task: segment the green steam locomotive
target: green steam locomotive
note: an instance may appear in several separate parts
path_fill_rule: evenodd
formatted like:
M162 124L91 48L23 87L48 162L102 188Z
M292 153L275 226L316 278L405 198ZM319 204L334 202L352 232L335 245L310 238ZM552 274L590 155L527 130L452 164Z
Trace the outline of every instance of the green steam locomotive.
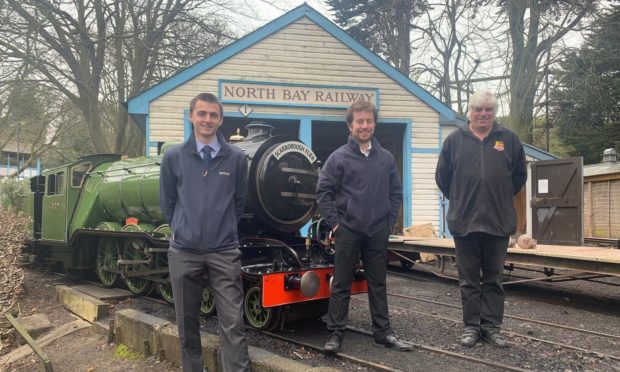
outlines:
M134 294L149 295L156 291L165 300L172 303L174 299L169 279L167 260L168 238L173 231L166 223L159 206L159 183L161 155L148 158L122 159L119 155L102 154L83 157L71 163L48 170L30 180L31 192L27 199L26 207L33 220L33 235L27 250L60 270L82 275L94 274L103 285L109 287L123 285ZM311 316L319 316L325 313L333 269L333 251L326 226L320 219L310 224L316 210L314 191L318 176L316 157L310 149L297 139L272 135L273 127L260 123L248 124L248 137L234 144L245 152L249 167L246 209L239 226L245 296L244 309L249 326L259 329L271 329L288 320ZM208 315L215 311L213 298L206 282L201 311ZM353 294L368 290L360 268L352 289ZM309 225L306 239L299 234L301 228ZM169 145L162 146L162 155Z

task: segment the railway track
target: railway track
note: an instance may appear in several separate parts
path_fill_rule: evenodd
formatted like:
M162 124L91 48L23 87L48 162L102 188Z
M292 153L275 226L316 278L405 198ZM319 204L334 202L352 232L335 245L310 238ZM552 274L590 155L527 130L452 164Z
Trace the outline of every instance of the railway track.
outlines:
M496 368L507 371L513 371L518 372L531 371L531 370L518 367L512 366L497 362L463 354L440 348L425 345L406 340L402 340L409 343L415 348L451 357L457 359ZM373 335L372 332L353 326L347 326L347 330L356 333L368 336L372 339Z
M382 371L401 372L402 370L392 367L377 363L357 357L353 355L341 352L333 354L342 359L355 364L371 368ZM324 353L322 345L317 345L281 335L273 332L261 331L256 331L273 338L285 341L296 345L305 347L313 350L317 352Z
M460 360L464 363L488 367L493 369L515 371L526 371L529 365L517 361L518 365L512 365L506 364L504 359L498 360L490 360L484 355L467 355L468 351L460 352L452 347L445 348L432 342L428 343L413 342L406 339L415 349L442 356L444 360ZM354 366L381 371L401 371L404 365L415 362L415 357L411 357L411 362L403 362L403 359L397 360L395 365L390 365L390 359L367 357L362 351L358 353L344 352L335 355L340 359ZM515 337L519 337L528 340L528 344L538 343L547 345L556 350L563 349L569 351L576 352L575 356L588 355L616 362L620 362L619 356L575 346L564 343L547 340L507 330L505 334ZM322 342L325 335L314 334L314 338L310 337L302 330L298 335L305 335L302 339L289 336L280 332L253 331L270 338L280 340L292 345L300 346L319 354L323 355ZM532 319L506 314L506 318L513 319L520 322L527 322L538 325L551 327L581 334L602 337L618 342L620 336L613 334ZM403 300L425 303L438 307L460 310L461 306L434 300L392 292L388 292L389 296ZM445 322L461 324L461 320L404 307L391 305L389 309L407 313L420 315ZM360 327L349 327L348 331L367 337L373 337L370 332ZM166 301L153 297L140 297L150 302L160 305L169 305ZM364 302L363 308L367 308L367 301L362 296L353 296L354 301ZM363 350L364 349L354 346L350 350ZM86 282L89 284L101 286L95 282ZM525 344L515 348L524 348ZM472 354L481 354L474 351Z
M620 340L620 336L596 331L549 322L517 316L508 314L504 314L504 318L512 319L548 326L560 329L564 329L572 331L604 337L612 339ZM413 300L456 309L462 309L462 306L431 300L421 298L414 296L404 295L387 291L387 294L392 296L409 300Z
M553 347L598 356L596 357L620 362L620 356L572 345L562 342L558 342L544 339L521 333L508 330L503 330L504 334L525 339L531 342L536 342ZM620 339L619 335L570 326L507 314L504 314L505 318L516 320L520 322L527 322L548 327L600 337L607 339L614 345ZM391 309L420 315L461 325L463 320L448 317L427 312L400 306L390 305ZM461 306L443 302L426 299L414 296L405 295L388 291L388 295L394 297L413 301L417 301L454 309L462 310ZM358 297L351 297L355 300L367 303L366 299Z

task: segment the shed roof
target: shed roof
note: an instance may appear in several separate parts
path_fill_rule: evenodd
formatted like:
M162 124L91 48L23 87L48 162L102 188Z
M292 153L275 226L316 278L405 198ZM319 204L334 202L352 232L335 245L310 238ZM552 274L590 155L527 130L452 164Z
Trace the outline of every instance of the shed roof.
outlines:
M620 162L605 162L601 163L588 165L583 166L583 173L584 177L593 176L603 175L620 174Z
M304 3L249 34L227 46L221 50L205 59L181 71L128 100L128 111L144 129L146 122L144 118L149 114L149 103L164 94L170 91L248 48L302 18L307 17L334 37L347 46L382 72L441 115L444 121L452 121L456 119L456 112L428 92L377 55L352 38L343 30L306 3Z

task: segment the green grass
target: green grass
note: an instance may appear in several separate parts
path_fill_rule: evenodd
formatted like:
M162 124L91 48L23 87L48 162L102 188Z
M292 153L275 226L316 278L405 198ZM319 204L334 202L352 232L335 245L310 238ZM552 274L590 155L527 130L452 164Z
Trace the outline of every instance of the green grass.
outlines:
M116 346L116 349L114 355L115 358L120 359L135 360L144 358L144 356L140 353L132 350L128 347L126 345L120 344Z

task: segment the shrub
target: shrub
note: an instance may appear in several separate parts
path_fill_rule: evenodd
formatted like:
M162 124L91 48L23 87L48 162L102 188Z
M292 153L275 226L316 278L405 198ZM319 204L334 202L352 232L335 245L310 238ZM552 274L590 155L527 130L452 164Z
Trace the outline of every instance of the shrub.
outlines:
M22 209L24 199L29 191L29 180L19 180L15 178L5 178L0 181L0 204L5 208L9 208L17 211Z

